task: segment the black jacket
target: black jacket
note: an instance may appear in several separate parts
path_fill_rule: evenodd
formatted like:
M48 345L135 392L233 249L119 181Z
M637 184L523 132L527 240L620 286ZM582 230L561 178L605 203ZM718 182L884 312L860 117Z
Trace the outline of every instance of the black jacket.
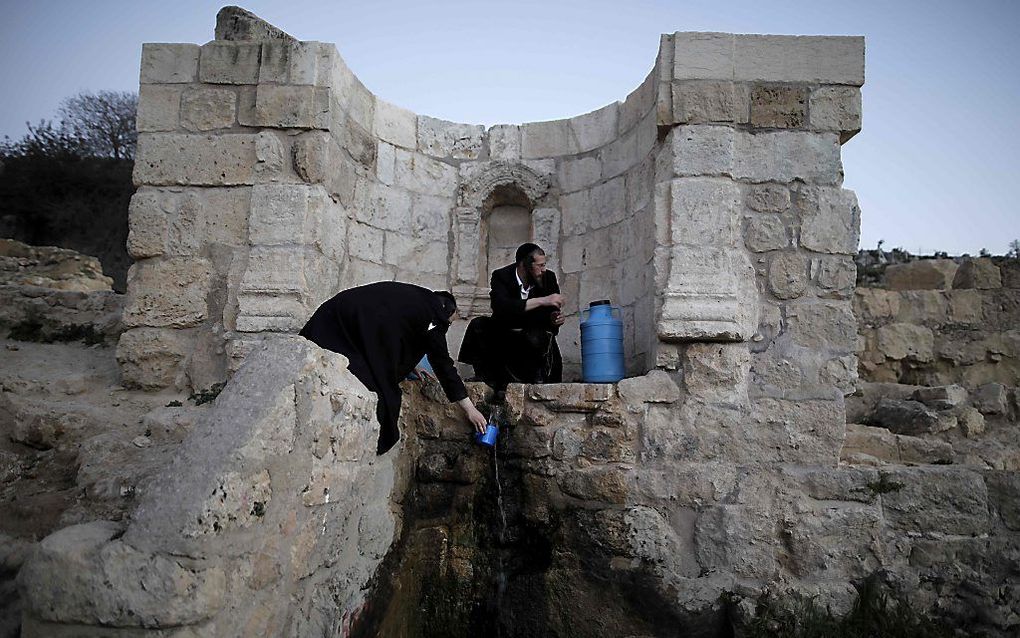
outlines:
M299 333L321 347L344 355L348 358L350 371L380 398L377 413L381 427L378 453L383 453L400 439L397 424L401 400L399 383L426 353L433 369L449 401L458 401L466 397L467 393L450 357L446 340L449 316L444 314L442 302L430 289L399 282L379 282L342 291L321 305Z
M544 328L555 334L558 333L558 327L551 324L551 315L556 308L550 307L541 307L525 313L526 300L521 299L516 273L516 264L511 264L493 271L490 283L490 297L493 320L504 328L519 329ZM529 300L560 292L555 273L548 269L544 274L543 280L532 288L529 294Z

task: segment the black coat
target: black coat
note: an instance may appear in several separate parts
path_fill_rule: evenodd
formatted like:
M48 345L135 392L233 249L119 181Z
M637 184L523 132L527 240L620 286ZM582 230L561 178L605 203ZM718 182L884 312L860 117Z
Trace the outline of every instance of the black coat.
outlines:
M412 371L423 355L426 355L449 401L458 401L466 397L467 393L449 354L446 339L449 317L444 311L440 298L426 288L399 282L379 282L342 291L321 305L298 334L324 348L342 354L348 358L350 371L369 389L377 393L379 399L377 413L381 429L377 453L383 454L399 440L398 420L401 402L400 381Z
M493 271L490 282L490 297L493 320L504 329L526 329L539 328L549 330L554 334L558 334L558 326L552 326L551 317L556 308L550 307L541 307L525 312L526 300L520 298L520 287L517 281L516 264L511 264ZM533 286L529 294L529 300L560 292L555 273L548 269L544 274L542 281Z

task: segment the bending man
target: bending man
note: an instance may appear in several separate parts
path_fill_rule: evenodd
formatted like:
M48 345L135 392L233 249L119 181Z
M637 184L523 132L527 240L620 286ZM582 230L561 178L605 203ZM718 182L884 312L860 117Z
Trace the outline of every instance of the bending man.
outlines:
M456 313L456 301L450 292L429 290L415 285L398 282L379 282L345 290L323 303L314 313L299 334L323 348L342 354L348 358L350 371L370 390L378 395L377 416L381 429L376 454L387 452L400 438L397 422L401 403L400 381L412 371L423 355L428 355L429 361L448 399L461 407L471 424L480 432L485 432L486 420L470 400L448 352L446 333Z
M562 376L562 363L555 337L564 320L561 310L563 301L554 272L546 269L546 254L534 243L524 243L517 249L514 263L492 272L490 284L491 317L476 317L468 326L458 359L474 366L476 375L497 390L503 390L510 381L529 383L558 383Z

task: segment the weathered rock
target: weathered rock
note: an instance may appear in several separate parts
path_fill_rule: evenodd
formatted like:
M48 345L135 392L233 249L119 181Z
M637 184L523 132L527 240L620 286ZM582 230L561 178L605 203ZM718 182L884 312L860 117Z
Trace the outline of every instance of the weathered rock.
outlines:
M980 534L988 531L988 493L984 482L979 474L965 470L918 468L885 472L876 488L882 493L881 499L885 517L895 529L928 533L957 534Z
M914 401L882 398L872 413L866 420L867 424L886 428L895 433L913 435L942 432L954 428L957 424L955 416L947 413L939 413L928 408L924 404Z
M977 388L971 395L971 400L973 404L982 414L995 415L999 415L1006 414L1008 409L1008 395L1005 385L998 383L988 383Z
M679 388L667 372L659 370L653 370L640 377L634 377L621 380L617 385L617 389L622 400L631 405L636 405L642 403L674 403L680 398Z
M950 260L938 259L922 259L901 264L891 264L886 267L884 273L887 286L892 290L949 289L953 287L953 283L958 267L956 263Z
M952 285L953 289L993 289L1002 287L1000 269L988 258L966 259L960 266L953 279Z
M953 385L922 388L918 389L914 394L912 398L928 406L937 410L945 410L962 404L967 401L968 395L967 390L960 385L954 384Z
M0 285L34 286L59 290L86 292L106 290L111 290L113 279L103 275L102 266L97 258L81 254L74 251L61 248L45 246L32 246L10 239L0 239Z
M808 261L800 255L788 253L783 253L773 257L770 264L768 280L771 292L779 299L792 299L800 296L806 291L808 280Z
M933 357L934 338L931 330L925 327L904 323L893 323L879 328L877 332L877 340L878 350L887 358L897 360L908 360L923 362L931 361Z
M968 437L974 437L983 433L986 428L985 418L977 409L971 406L960 406L955 411L957 417L958 425L962 433Z

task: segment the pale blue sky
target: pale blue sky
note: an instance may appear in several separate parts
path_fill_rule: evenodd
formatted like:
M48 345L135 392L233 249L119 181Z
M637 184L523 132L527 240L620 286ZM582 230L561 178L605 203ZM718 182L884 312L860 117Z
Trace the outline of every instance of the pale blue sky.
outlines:
M1009 240L1020 237L1020 211L1014 189L1020 167L1020 2L1001 0L944 1L810 0L658 1L453 1L386 2L253 0L241 5L301 39L333 42L367 87L382 98L420 113L457 121L486 124L556 119L586 112L622 98L641 82L653 64L660 32L715 31L744 33L864 35L867 41L863 131L842 148L847 187L856 190L863 210L862 247L874 247L878 240L913 251L1006 252ZM160 2L136 0L0 1L0 135L22 136L25 121L53 116L60 99L82 90L136 90L142 42L205 42L212 39L215 14L223 3L194 0Z

